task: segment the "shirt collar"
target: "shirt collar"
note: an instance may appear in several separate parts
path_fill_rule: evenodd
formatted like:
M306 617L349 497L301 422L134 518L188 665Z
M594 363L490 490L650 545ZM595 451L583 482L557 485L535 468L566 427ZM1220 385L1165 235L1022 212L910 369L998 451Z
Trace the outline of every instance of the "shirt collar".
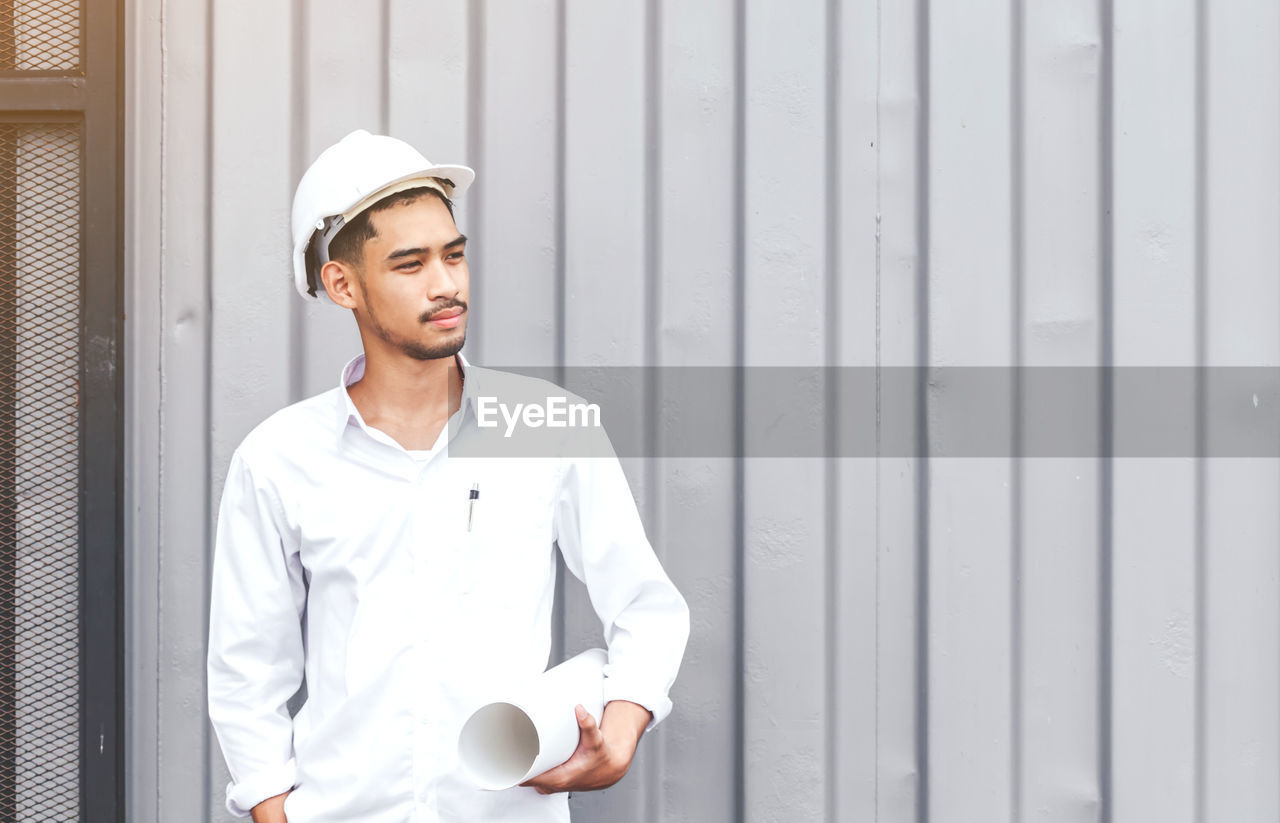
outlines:
M353 423L365 429L365 424L348 391L348 387L362 378L364 373L366 360L365 355L361 353L352 358L343 368L339 385L339 397L336 405L337 417L336 433L339 445L348 426ZM460 351L456 356L463 378L463 389L460 410L464 419L469 408L474 413L476 392L477 388L478 368L473 368Z

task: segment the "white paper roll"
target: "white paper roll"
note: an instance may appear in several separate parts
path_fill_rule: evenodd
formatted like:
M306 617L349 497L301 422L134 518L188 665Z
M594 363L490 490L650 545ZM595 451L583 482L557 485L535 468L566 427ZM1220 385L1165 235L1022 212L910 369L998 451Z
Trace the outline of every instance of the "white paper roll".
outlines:
M579 703L600 723L603 707L603 669L608 660L605 649L592 649L575 656L522 686L515 687L504 699L486 704L471 714L459 733L458 750L461 768L476 785L483 789L498 790L510 788L565 762L578 747L579 729L574 709Z

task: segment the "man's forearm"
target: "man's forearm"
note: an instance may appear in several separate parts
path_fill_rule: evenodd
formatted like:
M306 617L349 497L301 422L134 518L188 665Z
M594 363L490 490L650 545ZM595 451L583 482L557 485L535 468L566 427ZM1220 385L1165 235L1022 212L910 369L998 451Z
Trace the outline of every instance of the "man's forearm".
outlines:
M284 793L265 799L250 810L253 823L288 823L284 810L284 801L289 792Z
M619 732L624 733L630 744L630 749L633 753L648 723L652 720L652 712L640 705L628 700L612 700L604 707L600 724L601 731L614 742L620 741Z

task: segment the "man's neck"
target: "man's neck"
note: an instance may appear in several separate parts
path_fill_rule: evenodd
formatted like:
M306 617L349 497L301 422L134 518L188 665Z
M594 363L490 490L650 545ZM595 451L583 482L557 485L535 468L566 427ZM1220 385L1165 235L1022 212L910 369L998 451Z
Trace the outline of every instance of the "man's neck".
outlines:
M379 351L366 349L365 371L360 380L348 387L348 392L366 424L385 432L405 448L414 450L431 448L447 420L460 407L463 376L456 356L424 361Z

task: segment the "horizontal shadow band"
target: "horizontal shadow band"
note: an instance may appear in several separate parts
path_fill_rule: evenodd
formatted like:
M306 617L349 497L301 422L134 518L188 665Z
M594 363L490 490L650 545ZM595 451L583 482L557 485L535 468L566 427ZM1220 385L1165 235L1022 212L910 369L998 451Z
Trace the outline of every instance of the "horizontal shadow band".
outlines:
M510 375L476 387L481 427L451 449L456 456L497 457L583 456L740 458L747 457L1280 457L1280 367L666 367L632 367L501 368Z

